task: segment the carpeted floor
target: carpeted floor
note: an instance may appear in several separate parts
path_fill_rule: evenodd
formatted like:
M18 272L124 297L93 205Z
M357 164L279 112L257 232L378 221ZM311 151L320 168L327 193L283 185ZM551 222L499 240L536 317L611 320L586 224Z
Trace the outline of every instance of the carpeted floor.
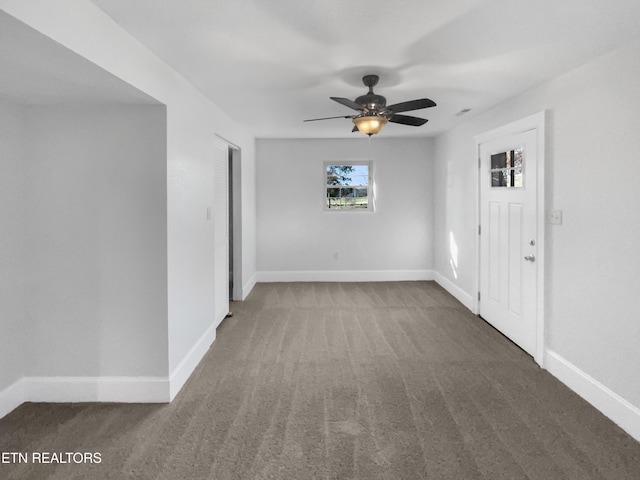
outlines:
M548 374L537 367L534 361L432 282L401 282L397 283L350 283L258 284L245 302L232 304L234 316L220 325L216 342L175 401L167 405L61 404L25 404L0 421L0 452L100 452L101 464L0 464L0 479L152 479L156 480L229 479L412 479L457 479L623 480L640 478L640 444Z

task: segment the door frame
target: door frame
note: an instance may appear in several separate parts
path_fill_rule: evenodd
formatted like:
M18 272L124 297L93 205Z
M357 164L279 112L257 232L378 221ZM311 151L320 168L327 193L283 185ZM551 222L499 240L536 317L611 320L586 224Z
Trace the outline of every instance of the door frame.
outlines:
M242 300L242 288L243 284L242 271L242 208L241 149L236 145L229 143L230 153L231 156L230 163L232 167L230 178L230 187L232 190L232 203L230 211L230 220L232 227L232 242L229 243L233 253L233 258L231 258L233 269L233 290L231 294L231 300Z
M242 262L243 258L242 245L242 235L243 237L242 225L242 150L240 146L228 140L221 135L216 133L214 137L226 144L228 149L231 153L232 170L230 179L228 177L228 187L232 189L233 201L232 207L233 211L228 220L232 222L233 228L232 243L229 242L228 248L233 251L233 259L229 258L226 268L229 269L229 262L233 267L233 290L230 296L230 300L242 300L243 285L242 270ZM231 234L228 230L227 235Z
M478 168L474 168L475 174L476 198L476 221L477 229L475 249L476 263L475 289L477 293L473 299L473 313L479 314L480 308L480 270L481 260L480 256L481 196L481 159L480 150L481 144L504 136L518 134L530 130L536 130L537 153L536 166L537 181L536 204L536 226L537 230L536 261L536 345L534 359L544 369L545 335L545 196L545 129L546 111L542 111L475 136L475 160Z

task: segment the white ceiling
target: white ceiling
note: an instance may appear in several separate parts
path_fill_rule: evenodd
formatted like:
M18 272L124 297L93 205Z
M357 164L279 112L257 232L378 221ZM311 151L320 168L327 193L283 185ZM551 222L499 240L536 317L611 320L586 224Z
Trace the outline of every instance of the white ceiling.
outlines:
M374 92L386 96L389 104L425 97L433 99L439 106L406 114L426 117L431 121L422 127L388 124L380 136L436 135L466 118L455 113L470 107L469 117L639 36L640 6L639 0L383 0L92 0L97 6L258 137L352 137L350 120L342 119L303 123L302 119L351 114L355 112L329 99L329 95L353 99L366 92L360 77L371 72L382 77ZM50 68L53 61L39 66L32 62L31 69Z

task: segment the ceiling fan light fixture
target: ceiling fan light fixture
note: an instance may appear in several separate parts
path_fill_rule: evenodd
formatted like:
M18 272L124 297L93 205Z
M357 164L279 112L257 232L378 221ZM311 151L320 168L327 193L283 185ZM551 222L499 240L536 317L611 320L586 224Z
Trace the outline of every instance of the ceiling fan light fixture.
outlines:
M387 123L388 119L382 116L376 115L370 115L366 116L361 116L353 118L353 122L358 129L358 131L369 136L375 134L379 133L383 126Z
M387 122L417 127L424 125L429 120L422 118L398 113L428 108L437 106L435 102L426 98L412 100L398 103L388 106L386 104L386 98L373 92L373 88L378 82L378 75L365 75L362 80L365 86L369 87L367 94L358 97L353 101L347 98L339 97L328 97L332 100L359 113L352 115L318 118L303 120L307 122L337 118L351 118L355 126L351 132L357 131L369 136L379 133Z

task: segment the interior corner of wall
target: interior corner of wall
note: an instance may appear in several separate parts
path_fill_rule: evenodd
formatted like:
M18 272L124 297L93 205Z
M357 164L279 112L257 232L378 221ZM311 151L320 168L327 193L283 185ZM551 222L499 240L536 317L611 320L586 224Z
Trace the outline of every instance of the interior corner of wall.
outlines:
M452 281L440 273L441 272L434 271L434 281L437 283L449 293L453 296L468 309L475 314L475 304L473 300L473 295L464 290Z
M24 390L24 378L20 378L9 386L0 391L0 418L5 416L26 401Z
M251 292L255 286L257 282L257 273L254 272L252 276L250 277L249 281L244 284L242 288L242 300L244 301L248 296Z
M169 401L173 400L181 390L204 357L210 347L214 342L216 338L216 330L217 324L214 323L209 327L186 354L170 374L169 379Z

